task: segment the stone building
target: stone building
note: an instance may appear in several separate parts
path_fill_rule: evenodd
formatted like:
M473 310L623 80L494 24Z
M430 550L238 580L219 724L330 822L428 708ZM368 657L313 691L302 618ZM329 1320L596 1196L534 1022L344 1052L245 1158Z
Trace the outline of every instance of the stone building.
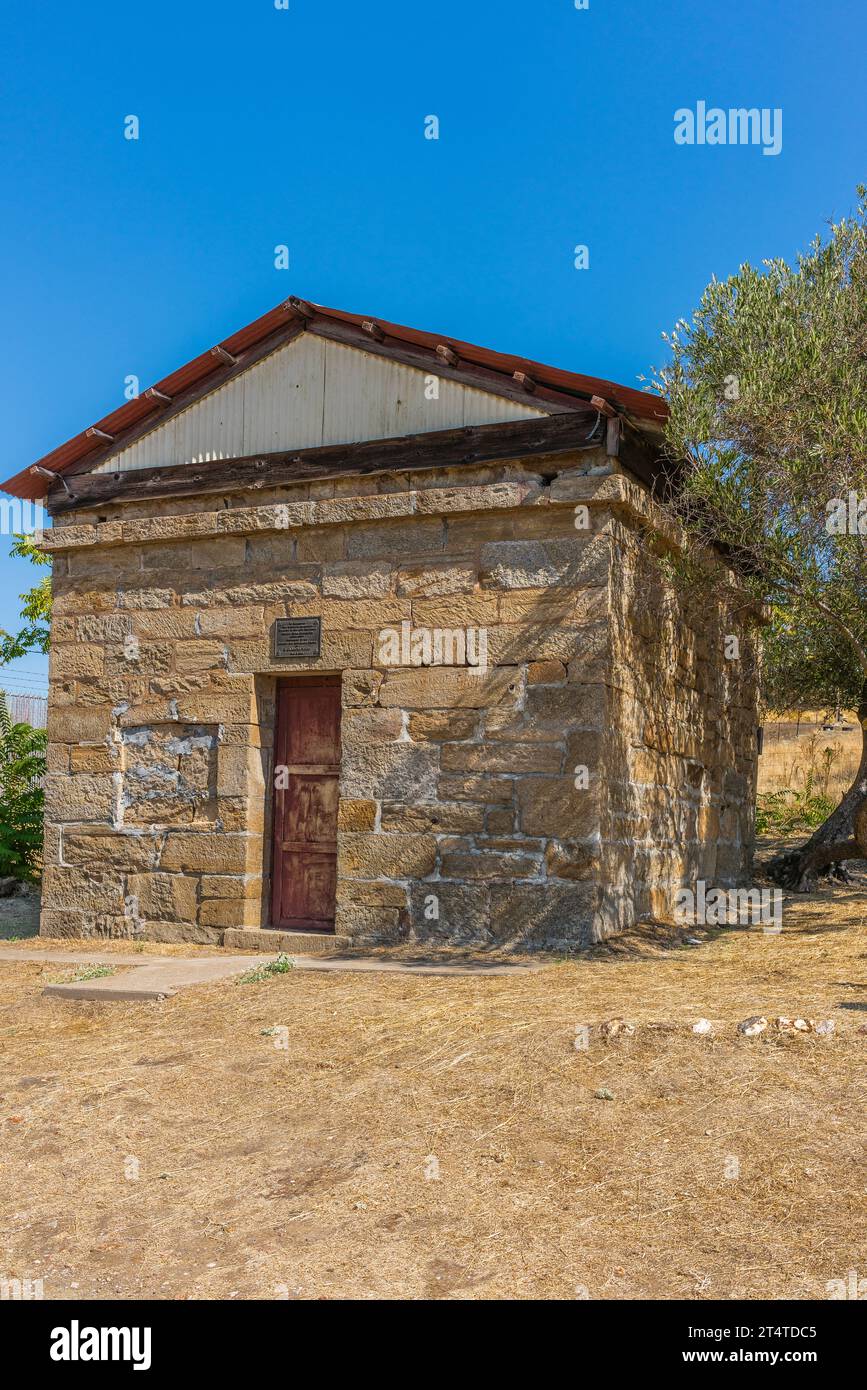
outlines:
M726 659L732 618L691 606L665 583L657 556L677 543L649 496L660 467L661 402L648 394L432 335L291 299L146 391L3 485L17 497L47 497L54 585L42 933L51 936L126 936L301 949L327 944L439 942L518 948L574 948L618 931L642 916L671 919L676 889L700 879L724 887L743 882L749 864L756 749L755 697L745 631L737 659Z

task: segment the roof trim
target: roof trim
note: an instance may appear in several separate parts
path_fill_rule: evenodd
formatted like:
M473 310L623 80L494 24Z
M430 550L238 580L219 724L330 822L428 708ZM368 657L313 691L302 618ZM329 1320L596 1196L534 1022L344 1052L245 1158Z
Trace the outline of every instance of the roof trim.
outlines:
M203 464L189 463L115 473L87 473L73 480L70 493L54 483L49 492L49 510L52 517L124 502L214 494L252 493L316 479L408 472L473 465L538 456L553 458L583 450L606 451L609 432L599 412L586 403L574 410L553 415L474 426L461 426L403 436L216 460ZM624 461L651 486L655 475L644 455L637 451Z
M609 381L562 370L529 359L501 353L459 340L326 307L292 297L198 356L3 483L1 489L13 495L34 500L45 496L51 480L30 471L35 466L62 475L91 469L250 367L257 361L304 332L346 343L371 354L394 358L437 375L517 400L550 414L574 410L596 395L643 423L662 425L666 415L665 401L655 395Z

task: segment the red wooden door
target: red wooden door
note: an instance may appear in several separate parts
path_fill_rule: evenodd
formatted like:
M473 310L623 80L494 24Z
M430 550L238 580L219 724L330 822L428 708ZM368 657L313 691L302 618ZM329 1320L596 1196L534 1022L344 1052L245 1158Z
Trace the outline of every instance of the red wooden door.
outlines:
M274 849L272 883L272 927L333 931L335 914L337 813L340 748L340 677L317 677L278 686L275 755Z

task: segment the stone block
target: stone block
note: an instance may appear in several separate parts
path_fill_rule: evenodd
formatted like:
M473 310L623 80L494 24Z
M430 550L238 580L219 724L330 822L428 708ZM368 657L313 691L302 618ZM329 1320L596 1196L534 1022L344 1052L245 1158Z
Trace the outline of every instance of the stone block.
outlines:
M567 673L566 666L560 659L544 659L530 662L527 669L527 685L550 684L560 684L565 682Z
M522 589L550 586L582 587L607 585L610 560L610 551L607 538L579 539L496 541L482 545L480 560L480 580L483 586L504 589Z
M442 521L433 518L405 523L397 522L383 522L379 524L355 525L349 528L346 544L346 556L351 559L374 558L390 559L395 558L407 558L442 552L444 543L444 529Z
M494 884L490 886L490 928L492 937L498 945L517 950L542 950L575 949L590 944L599 891L592 883Z
M45 819L51 822L99 821L112 823L116 804L116 791L113 774L98 774L82 773L68 776L47 775L44 780L45 804Z
M412 885L410 892L410 934L412 940L449 945L482 947L494 944L490 926L490 889L484 884L463 884L437 881Z
M159 866L161 870L210 873L243 873L256 870L254 865L256 839L243 834L233 834L208 831L193 832L171 831L166 835Z
M593 783L585 790L576 789L573 776L528 778L517 783L520 829L526 834L572 839L584 839L599 831L599 814L598 799Z
M342 698L344 707L364 706L376 704L383 677L383 672L371 669L365 670L344 670L342 684Z
M444 773L458 772L501 773L519 776L528 773L559 773L562 769L563 751L559 744L535 741L526 743L512 742L497 743L487 740L480 743L444 744L441 753L441 765Z
M161 609L161 607L171 607L175 597L175 589L161 588L123 588L118 590L117 602L120 609Z
M457 594L444 597L412 599L412 619L415 626L448 629L462 627L485 627L496 624L498 620L499 600L497 594L474 594L466 595Z
M378 806L376 800L341 798L338 807L338 829L345 831L373 831L375 823Z
M203 637L231 637L258 636L265 631L265 613L262 605L251 605L244 607L231 606L207 608L199 616L200 632Z
M130 624L130 628L139 638L143 638L184 643L197 636L197 614L190 609L172 608L151 610L146 609L118 616ZM182 649L178 647L176 651L179 655Z
M200 878L202 899L211 898L237 899L246 898L261 901L263 881L261 875L251 874L241 875L205 874Z
M93 911L123 916L125 911L124 877L115 866L106 868L89 864L88 868L49 866L43 872L43 904L52 910Z
M341 742L344 750L351 749L358 745L370 745L395 742L403 733L403 716L401 710L396 707L383 708L377 707L357 707L344 709L341 724Z
M476 852L444 851L441 857L440 874L443 879L495 881L501 879L524 879L538 877L539 863L530 856L517 853L493 853L482 849Z
M204 639L179 642L175 651L175 671L182 676L226 668L228 664L228 652L224 642Z
M468 776L446 775L439 778L438 793L441 800L446 801L452 800L478 802L485 804L505 804L513 801L515 783L510 777Z
M381 705L396 705L406 709L483 708L503 702L516 703L520 686L517 670L510 667L476 673L465 668L430 667L426 668L391 668L386 671L379 697Z
M199 908L198 920L199 926L211 928L251 928L259 926L262 914L260 902L252 899L233 899L223 898L203 900Z
M457 561L441 564L432 564L413 567L402 567L396 573L396 593L401 596L433 598L449 595L472 593L477 577L476 565L470 563Z
M426 741L434 742L457 741L473 738L478 731L479 723L479 714L473 710L445 710L412 713L409 718L408 727L410 738L415 742Z
M383 906L365 906L346 903L338 904L335 921L336 931L350 938L353 944L398 945L407 938L409 926L405 909Z
M59 644L52 646L50 661L52 679L62 679L90 675L100 675L104 667L104 647L98 644L78 641L73 644Z
M431 834L369 834L338 832L338 871L341 877L409 879L424 878L434 870L436 859L436 838Z
M551 841L545 850L545 861L548 878L577 880L600 879L600 869L599 846L598 842L582 843Z
M388 562L347 561L335 563L328 567L323 575L322 592L324 597L344 600L349 599L381 599L390 595L392 584L392 569Z
M52 772L65 770L74 773L111 773L120 769L120 756L118 747L113 744L108 746L102 745L94 747L74 747L62 750L68 754L66 769L49 765L48 770ZM52 754L60 751L55 747L48 750Z
M382 804L381 819L381 828L384 832L415 833L471 833L484 831L484 806L462 802L405 803L399 802L386 802Z
M342 795L354 799L397 800L433 800L439 764L439 746L431 744L417 744L407 741L384 744L359 745L350 750L343 748L340 783Z
M86 644L110 641L123 641L124 637L133 630L133 616L127 613L117 613L115 614L90 614L79 617L75 623L75 639L78 644ZM58 642L59 637L54 624L52 624L52 643Z
M71 866L100 866L117 869L122 872L154 869L158 861L161 838L159 834L140 831L113 831L92 829L80 826L64 829L62 839L62 855L64 863Z
M224 568L240 568L245 562L246 543L243 536L220 536L213 539L200 540L192 547L191 566L193 570L211 571Z
M196 918L198 879L179 874L154 872L130 874L127 881L127 896L136 900L137 912L140 917L149 919L194 922Z
M338 879L336 896L338 904L362 906L379 906L405 908L407 901L407 890L401 883L379 882L372 882L353 879Z

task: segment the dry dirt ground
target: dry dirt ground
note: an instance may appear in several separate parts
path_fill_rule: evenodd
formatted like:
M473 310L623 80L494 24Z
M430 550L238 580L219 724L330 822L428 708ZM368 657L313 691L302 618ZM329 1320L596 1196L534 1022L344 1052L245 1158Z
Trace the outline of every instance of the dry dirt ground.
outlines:
M205 1299L826 1298L827 1281L867 1270L864 1246L864 1157L867 894L862 884L786 902L782 936L742 929L700 930L701 946L683 945L683 933L637 932L614 952L563 962L518 978L466 978L290 973L248 985L230 981L182 992L164 1003L96 1005L44 999L39 991L63 966L0 963L0 1278L43 1279L44 1297ZM831 1037L738 1037L735 1024L752 1013L835 1019ZM637 1022L636 1035L607 1043L593 1030L585 1050L580 1029L616 1015ZM701 1016L715 1021L715 1037L695 1037L690 1026Z

